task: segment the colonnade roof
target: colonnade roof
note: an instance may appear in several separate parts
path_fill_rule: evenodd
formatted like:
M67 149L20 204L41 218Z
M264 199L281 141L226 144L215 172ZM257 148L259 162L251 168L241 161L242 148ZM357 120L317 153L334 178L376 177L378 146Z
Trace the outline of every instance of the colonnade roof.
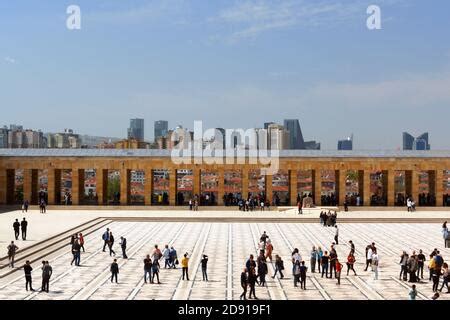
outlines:
M81 157L169 157L173 154L171 150L142 149L0 149L0 157ZM435 150L421 151L399 150L360 150L348 151L326 150L282 150L272 154L272 156L278 156L281 158L326 158L330 157L337 158L450 158L450 150ZM188 155L190 151L184 151L184 156ZM264 152L258 156L265 157ZM206 153L202 156L206 157ZM246 156L249 156L247 151Z

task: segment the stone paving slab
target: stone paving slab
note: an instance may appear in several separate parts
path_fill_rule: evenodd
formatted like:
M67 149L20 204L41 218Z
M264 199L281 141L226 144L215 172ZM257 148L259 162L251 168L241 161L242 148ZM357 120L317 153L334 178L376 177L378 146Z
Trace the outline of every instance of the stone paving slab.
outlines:
M390 300L407 299L411 284L398 279L400 268L398 263L401 252L422 249L427 256L435 247L442 251L444 259L450 259L450 249L444 249L439 224L423 223L387 223L349 223L340 225L340 234L337 252L344 265L340 286L335 279L322 278L318 272L312 273L308 269L307 290L293 287L290 258L293 247L298 249L309 268L309 253L313 245L328 251L334 236L334 228L321 226L317 223L200 223L116 222L109 224L117 240L115 248L120 269L118 284L110 282L109 266L113 258L106 252L102 252L101 234L105 230L99 230L86 237L86 252L82 254L81 267L70 266L71 255L69 246L48 257L55 272L51 280L49 293L26 292L22 271L18 271L11 276L0 281L0 299L34 299L38 300L91 299L95 300L156 299L188 299L201 300L224 299L238 299L242 291L240 284L240 274L249 255L256 254L259 235L266 230L274 246L274 255L279 254L285 262L285 279L272 279L274 269L270 262L266 287L256 287L256 294L259 299L320 300ZM151 254L155 242L162 248L165 244L174 245L180 258L185 251L191 255L189 270L190 281L181 281L181 269L165 269L161 260L160 284L144 284L142 261L146 254ZM380 257L379 280L374 280L372 271L363 271L365 265L364 248L370 242L376 242ZM347 242L351 239L356 244L356 267L357 275L346 276L345 260L350 248ZM418 299L429 299L432 295L431 284L428 280L428 270L424 270L425 280L416 284L420 294ZM209 282L203 281L199 264L203 252L209 256L208 271ZM129 260L122 259L118 242L121 234L127 238ZM34 264L33 280L35 289L40 289L40 263ZM450 300L450 294L443 293L440 299Z

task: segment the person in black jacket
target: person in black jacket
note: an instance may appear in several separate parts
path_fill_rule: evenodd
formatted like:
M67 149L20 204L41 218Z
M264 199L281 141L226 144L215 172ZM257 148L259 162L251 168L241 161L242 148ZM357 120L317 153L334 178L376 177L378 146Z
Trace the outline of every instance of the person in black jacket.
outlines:
M33 269L30 264L30 262L28 259L23 267L25 275L26 285L26 291L28 291L28 287L29 287L31 291L35 291L32 286L32 278L31 273Z
M249 270L248 279L248 283L250 287L249 299L251 299L252 293L254 299L258 299L255 294L255 287L257 280L257 276L254 268L252 268Z
M20 224L17 218L16 220L13 224L13 227L15 236L15 240L18 240L20 231L19 232L20 228Z
M122 254L124 259L128 259L127 255L126 254L127 241L126 238L122 237L119 239L121 239L120 246L121 244Z
M247 270L248 269L244 268L242 273L241 274L241 286L243 290L242 294L240 296L240 300L247 300L246 296L247 292L248 283Z
M202 271L203 281L208 281L207 270L208 257L207 255L203 255L203 257L201 261L201 265Z
M111 265L110 272L111 270L111 281L112 283L114 278L117 284L118 283L118 279L119 267L117 263L117 259L114 259L114 261Z
M25 242L27 234L27 229L28 223L24 217L23 220L21 223L21 228L22 238Z
M109 234L108 246L109 250L110 257L111 255L112 257L112 254L116 255L115 251L113 249L114 242L115 240L113 235L111 231Z

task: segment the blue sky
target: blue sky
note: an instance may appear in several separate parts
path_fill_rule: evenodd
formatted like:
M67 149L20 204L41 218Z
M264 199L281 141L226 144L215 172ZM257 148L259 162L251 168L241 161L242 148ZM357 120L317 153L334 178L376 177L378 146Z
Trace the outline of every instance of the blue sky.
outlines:
M213 0L138 0L132 1L112 0L30 1L0 1L0 96L1 124L19 123L28 128L41 128L45 131L59 131L69 127L80 133L120 137L125 136L129 117L143 117L146 121L146 138L152 138L153 120L168 119L171 127L181 124L192 129L194 120L204 120L204 127L244 128L259 127L266 121L281 121L285 118L299 118L305 139L315 139L322 142L323 149L336 149L337 140L354 133L356 149L395 149L401 146L401 131L410 131L414 136L429 130L432 149L450 149L448 124L450 117L450 2L443 0L426 1L412 0L329 0ZM81 30L71 31L66 28L66 7L72 3L81 7ZM366 28L367 8L371 3L381 7L382 29L370 31Z

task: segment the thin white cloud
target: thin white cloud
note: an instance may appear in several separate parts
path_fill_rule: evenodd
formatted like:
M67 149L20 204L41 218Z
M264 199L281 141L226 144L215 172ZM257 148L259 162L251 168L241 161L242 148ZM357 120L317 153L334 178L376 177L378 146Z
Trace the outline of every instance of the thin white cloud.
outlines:
M107 5L100 10L93 12L84 14L84 20L98 22L120 24L139 23L144 21L149 22L160 22L163 20L171 24L180 25L184 25L188 23L184 14L187 10L188 4L186 0L154 0L139 6L132 6L116 8L108 7Z
M17 62L17 60L11 57L7 56L8 57L4 57L4 61L7 63L12 64L16 64Z
M356 19L360 19L363 26L367 16L366 11L368 5L372 4L373 1L367 0L350 0L338 2L332 2L324 0L311 1L299 0L247 0L237 2L232 6L224 9L215 16L208 19L209 23L223 24L232 28L231 33L224 36L228 42L235 42L243 39L254 38L263 33L268 31L285 29L297 26L307 27L324 26L333 26ZM377 0L378 5L391 6L403 2L403 0Z

